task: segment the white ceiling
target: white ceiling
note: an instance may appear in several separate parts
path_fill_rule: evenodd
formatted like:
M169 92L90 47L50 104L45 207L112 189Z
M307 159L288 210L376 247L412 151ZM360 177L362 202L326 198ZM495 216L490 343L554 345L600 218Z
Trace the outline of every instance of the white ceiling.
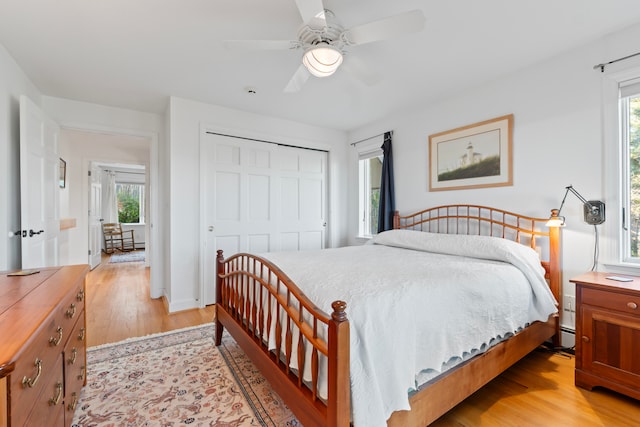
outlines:
M242 51L225 49L223 41L233 39L295 39L302 20L293 0L0 0L0 41L43 94L53 96L162 114L170 95L342 130L351 130L390 113L442 97L450 93L479 85L546 59L640 21L639 0L424 0L420 1L358 0L325 0L324 4L346 28L414 9L422 9L427 19L425 29L420 33L350 48L344 63L352 56L365 63L383 79L374 86L366 86L341 69L333 76L322 79L311 77L300 92L289 94L282 91L300 63L302 51ZM257 93L253 95L246 93L245 87L254 87Z

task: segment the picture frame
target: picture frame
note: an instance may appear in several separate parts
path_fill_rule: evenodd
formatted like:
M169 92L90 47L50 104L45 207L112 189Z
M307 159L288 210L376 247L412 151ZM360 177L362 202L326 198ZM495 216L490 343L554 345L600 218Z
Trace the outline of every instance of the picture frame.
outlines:
M505 186L513 186L512 143L512 136L514 115L510 114L435 134L429 135L429 191L439 191L469 189Z
M59 158L59 187L61 188L65 188L66 186L66 161L61 158Z

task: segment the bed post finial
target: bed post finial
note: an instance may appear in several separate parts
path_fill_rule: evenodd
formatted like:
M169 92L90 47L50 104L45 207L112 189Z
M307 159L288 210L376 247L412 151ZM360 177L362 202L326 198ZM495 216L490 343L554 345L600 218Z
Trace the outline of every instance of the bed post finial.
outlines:
M393 229L400 229L400 218L399 211L397 210L394 211L393 220Z
M332 304L333 312L331 316L334 321L338 322L342 322L347 320L347 316L345 310L347 306L346 302L337 300L339 301L334 301Z

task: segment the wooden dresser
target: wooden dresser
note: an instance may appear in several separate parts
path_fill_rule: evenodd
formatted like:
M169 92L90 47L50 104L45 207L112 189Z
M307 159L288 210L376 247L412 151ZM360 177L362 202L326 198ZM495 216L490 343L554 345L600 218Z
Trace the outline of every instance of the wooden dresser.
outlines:
M5 273L0 274L0 427L37 426L70 426L80 392L86 381L85 278L89 270L87 265L42 268L38 273L27 276L10 277Z
M605 278L609 276L618 276L608 273L589 272L570 280L576 284L576 358L575 381L577 386L591 390L594 386L602 386L640 400L640 277L624 276L634 280L627 282L621 282Z

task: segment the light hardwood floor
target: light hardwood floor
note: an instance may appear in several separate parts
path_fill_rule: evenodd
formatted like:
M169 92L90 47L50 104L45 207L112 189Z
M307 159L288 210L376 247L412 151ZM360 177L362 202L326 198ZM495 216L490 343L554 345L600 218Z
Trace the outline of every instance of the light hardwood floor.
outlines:
M123 340L130 337L138 337L201 324L213 321L215 313L215 306L209 306L203 309L195 309L169 314L163 299L151 299L149 285L149 268L145 268L143 262L109 263L110 256L103 254L101 264L89 273L87 280L87 318L87 343L89 347Z
M517 364L435 422L432 426L440 427L451 426L559 427L616 426L640 426L640 402L603 389L597 389L591 392L575 387L573 380L574 359L572 355L554 353L541 349L532 353ZM163 301L149 299L149 270L141 263L110 264L106 255L101 265L90 273L87 282L87 334L89 346L118 341L128 338L202 324L213 320L215 309L210 307L171 314L167 314Z

